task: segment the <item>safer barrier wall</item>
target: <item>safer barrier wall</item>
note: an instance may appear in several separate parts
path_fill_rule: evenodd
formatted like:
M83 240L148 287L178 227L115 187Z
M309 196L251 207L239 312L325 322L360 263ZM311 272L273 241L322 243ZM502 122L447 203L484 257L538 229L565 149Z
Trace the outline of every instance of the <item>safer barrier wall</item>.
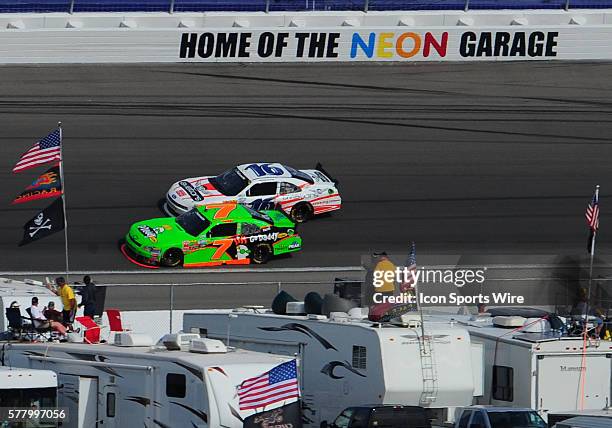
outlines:
M154 62L300 62L421 61L604 60L612 59L612 26L608 12L550 13L538 12L506 13L424 14L339 15L215 16L198 15L168 18L163 16L101 16L79 17L68 16L30 17L0 16L0 46L0 63L131 63Z

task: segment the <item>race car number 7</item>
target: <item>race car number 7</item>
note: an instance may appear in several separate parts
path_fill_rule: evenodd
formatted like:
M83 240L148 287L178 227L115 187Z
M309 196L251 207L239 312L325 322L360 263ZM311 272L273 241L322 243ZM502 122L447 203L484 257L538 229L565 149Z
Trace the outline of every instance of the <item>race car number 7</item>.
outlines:
M218 211L214 214L214 218L217 219L222 219L227 218L232 211L236 208L236 204L234 203L230 203L232 204L211 204L206 206L206 209L218 209Z
M247 166L246 169L249 169L259 177L262 177L266 175L273 175L278 176L283 174L285 172L281 168L272 166L268 163L259 164L254 163Z
M213 260L217 260L221 258L227 251L229 247L235 242L231 239L223 239L221 240L217 240L211 243L210 245L216 247L218 247L214 253L211 258Z

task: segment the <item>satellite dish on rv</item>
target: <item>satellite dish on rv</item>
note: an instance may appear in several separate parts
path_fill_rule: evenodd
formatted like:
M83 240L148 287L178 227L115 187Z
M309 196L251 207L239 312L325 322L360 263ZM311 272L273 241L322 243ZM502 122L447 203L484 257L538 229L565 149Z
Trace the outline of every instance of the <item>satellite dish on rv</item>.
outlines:
M286 309L287 307L287 303L292 302L297 302L298 300L288 293L283 290L276 295L273 301L271 306L272 310L275 314L282 315L287 315Z
M323 314L329 317L331 312L343 312L348 313L352 308L357 307L357 304L353 301L342 298L334 294L325 294L323 301L322 310Z
M305 309L306 314L313 314L322 315L323 298L321 297L319 293L315 292L310 292L306 294L304 299Z

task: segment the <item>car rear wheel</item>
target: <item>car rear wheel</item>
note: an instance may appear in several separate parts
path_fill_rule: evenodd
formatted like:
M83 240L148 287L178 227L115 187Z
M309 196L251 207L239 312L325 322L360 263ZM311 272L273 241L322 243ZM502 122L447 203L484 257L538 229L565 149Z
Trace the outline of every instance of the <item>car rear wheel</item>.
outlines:
M273 252L271 246L268 244L258 244L254 249L251 257L253 262L257 264L265 264L272 256Z
M183 262L183 255L182 251L176 248L171 248L165 252L161 260L161 265L168 267L175 267L180 266Z
M312 217L314 211L312 206L308 203L302 203L295 206L291 209L290 215L293 220L297 223L301 223L305 222Z

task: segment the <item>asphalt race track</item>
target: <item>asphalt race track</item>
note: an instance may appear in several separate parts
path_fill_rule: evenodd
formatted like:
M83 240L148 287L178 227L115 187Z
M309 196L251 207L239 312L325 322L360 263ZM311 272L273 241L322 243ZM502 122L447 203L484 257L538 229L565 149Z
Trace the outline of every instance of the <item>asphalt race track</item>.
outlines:
M156 205L171 183L183 177L217 173L235 164L256 161L280 161L299 168L313 167L318 160L340 181L344 210L300 227L305 245L303 252L270 263L268 267L333 266L359 265L360 255L376 249L402 253L414 239L419 253L586 254L587 229L583 214L595 184L601 184L602 226L598 244L599 252L610 252L607 199L612 187L612 63L514 63L378 65L245 65L25 66L0 68L0 175L3 191L0 230L0 270L62 270L64 261L62 233L18 249L23 224L50 201L9 206L13 197L46 169L42 167L16 175L10 172L19 155L54 127L57 121L63 121L71 269L136 269L118 252L117 243L132 222L161 215Z

